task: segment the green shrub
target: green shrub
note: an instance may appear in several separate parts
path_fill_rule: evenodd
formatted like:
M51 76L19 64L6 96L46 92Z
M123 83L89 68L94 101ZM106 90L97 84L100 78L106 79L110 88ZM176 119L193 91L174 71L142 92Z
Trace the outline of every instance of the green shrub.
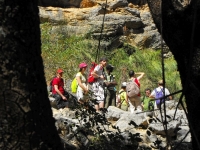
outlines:
M59 27L56 28L57 33L53 30L55 27L48 23L41 24L42 53L45 69L45 76L48 83L54 75L57 68L61 68L65 71L64 75L64 79L68 80L72 80L79 69L78 64L84 61L89 64L96 59L97 55L98 45L98 41L91 39L87 34L87 39L85 35L81 36L71 36L66 34L68 33L63 34L62 27L59 33ZM128 71L132 69L136 72L145 72L145 76L140 80L141 84L141 89L142 95L145 88L149 88L154 89L157 85L157 81L162 78L161 52L158 49L157 51L148 49L140 50L126 43L123 47L115 49L110 50L100 50L98 56L99 58L104 55L108 58L110 63L115 66L113 73L116 77L118 84L117 88L119 89L122 82L128 80ZM172 55L172 57L164 59L165 76L166 86L170 91L171 93L182 89L179 74L177 70L177 64ZM173 98L177 99L178 95ZM89 72L89 68L88 66L87 72Z

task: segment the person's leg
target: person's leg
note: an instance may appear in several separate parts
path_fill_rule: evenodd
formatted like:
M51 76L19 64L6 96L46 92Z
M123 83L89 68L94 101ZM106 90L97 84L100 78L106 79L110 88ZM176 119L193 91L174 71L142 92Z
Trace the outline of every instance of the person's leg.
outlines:
M130 112L133 113L135 112L135 108L134 103L133 101L131 104L130 102Z
M76 92L77 99L80 104L83 104L84 103L83 96L83 91L81 90L77 90L77 94Z
M99 104L95 104L96 113L97 112L99 111Z
M62 101L62 108L69 108L69 102L64 100L60 100Z
M93 99L97 99L98 87L98 86L97 82L94 82L91 86L92 97Z
M54 94L53 97L55 98L56 104L58 109L68 107L68 101L64 101L60 95L58 94Z
M127 111L126 110L126 105L121 105L121 110Z
M68 100L63 100L61 97L60 102L59 106L62 108L68 108L69 106L69 95L68 94L64 94L64 95L67 99Z
M52 95L55 99L56 105L59 110L61 108L60 103L61 98L62 99L60 95L58 94L54 94Z
M95 83L94 82L92 86L93 88L93 97L92 95L93 99L100 100L104 100L105 96L104 94L104 90L102 86L101 87L100 83L96 82Z
M142 111L142 107L140 97L136 97L135 100L135 107L137 112L141 112Z
M129 102L131 114L132 113L136 112L135 111L135 99L133 98L129 98Z
M104 101L100 101L99 104L99 108L104 108Z
M96 99L97 102L100 103L102 103L97 105L96 103L95 107L96 111L99 111L100 108L104 108L104 99L105 95L104 94L104 90L102 86L101 87L100 83L96 82L97 83L93 84L93 96L94 94L93 98Z
M125 105L124 103L122 106L121 104L121 109L125 111L128 111L128 104Z
M95 104L96 113L97 112L99 112L101 108L104 108L104 101L102 100L98 100L97 103L99 104Z
M110 90L107 90L106 94L105 103L105 108L108 108L110 104L111 94Z
M126 105L126 110L124 111L128 111L128 105Z
M66 90L64 94L64 95L67 99L68 100L64 100L61 98L62 103L62 107L65 108L69 108L69 104L70 102L69 98L70 98L69 94Z
M113 89L113 91L111 91L111 106L116 106L116 93Z
M154 105L154 109L158 109L156 102L155 100Z

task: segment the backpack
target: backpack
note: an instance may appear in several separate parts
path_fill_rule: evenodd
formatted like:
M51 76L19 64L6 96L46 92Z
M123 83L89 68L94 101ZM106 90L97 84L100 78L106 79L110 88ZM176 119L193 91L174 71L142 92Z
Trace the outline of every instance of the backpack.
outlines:
M72 80L71 85L71 91L72 93L76 93L77 91L78 86L78 82L76 78L76 77ZM77 72L80 74L80 78L82 78L82 76L81 72Z
M136 81L133 81L132 79L128 81L126 85L126 89L127 95L129 98L136 97L139 93L140 91L139 86L134 82Z
M150 110L154 110L154 103L151 101L149 101L148 108Z
M53 84L52 86L53 81L56 77L57 76L53 77L54 78L50 81L49 88L49 92L52 92L53 88Z
M92 84L92 82L93 84L96 80L92 74L92 73L94 70L94 69L98 64L94 62L93 61L89 72L88 81L88 83Z
M72 80L71 87L71 91L72 93L76 93L77 91L78 85L78 81L77 83L76 77Z
M123 101L121 102L121 93L125 92L126 91L122 91L116 96L117 108L121 108L121 104L123 103Z
M163 91L163 89L162 89L159 91L158 92L155 88L155 97L157 106L158 106L164 102L164 99L158 99L164 96Z

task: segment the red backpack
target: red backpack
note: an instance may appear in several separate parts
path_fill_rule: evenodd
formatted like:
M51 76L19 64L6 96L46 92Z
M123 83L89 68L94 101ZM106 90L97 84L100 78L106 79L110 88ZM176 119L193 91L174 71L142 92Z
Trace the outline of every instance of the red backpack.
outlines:
M88 83L92 84L93 83L96 81L96 77L95 79L94 77L91 73L95 70L94 69L98 64L94 62L92 62L91 67L89 73L88 79Z

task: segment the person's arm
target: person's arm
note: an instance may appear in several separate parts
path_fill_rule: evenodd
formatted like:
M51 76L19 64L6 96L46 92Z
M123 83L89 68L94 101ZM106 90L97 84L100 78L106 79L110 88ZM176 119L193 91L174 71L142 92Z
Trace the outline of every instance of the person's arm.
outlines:
M170 93L168 89L166 87L165 89L165 95L170 95ZM169 100L172 100L172 96L168 96Z
M109 82L109 85L117 85L117 82L115 81L111 82Z
M152 95L150 95L149 98L156 98Z
M54 85L54 88L57 93L61 96L63 100L67 100L67 98L59 91L58 86L59 85Z
M113 81L114 82L109 82L106 80L103 82L107 85L105 86L110 86L115 85L113 86L117 85L117 82Z
M156 98L152 97L149 96L150 101L154 101L155 99Z
M140 75L136 78L139 80L143 77L145 73L143 72L136 72L135 75Z
M112 78L111 82L110 82L106 80L105 82L106 82L108 86L113 86L117 85L117 82L115 80L115 76L111 74L110 77L111 78Z
M95 70L91 73L95 78L104 79L103 75L101 75L99 76L96 72Z

